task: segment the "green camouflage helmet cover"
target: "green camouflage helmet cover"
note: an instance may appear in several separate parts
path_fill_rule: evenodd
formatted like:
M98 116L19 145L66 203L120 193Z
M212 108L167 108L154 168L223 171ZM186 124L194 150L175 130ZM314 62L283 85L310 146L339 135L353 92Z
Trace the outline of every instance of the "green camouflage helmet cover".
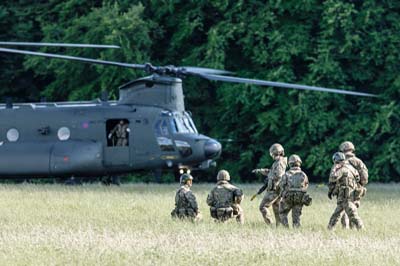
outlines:
M183 184L187 184L185 183L189 180L193 180L193 178L190 174L184 173L186 174L182 174L180 177L180 183Z
M341 143L339 147L339 150L342 152L353 151L351 152L355 151L355 147L353 143L349 141L344 141L346 142Z
M224 170L220 170L217 175L217 181L223 181L221 180L229 181L230 179L230 175L228 171Z
M339 163L337 162L345 161L346 157L345 157L344 153L340 152L337 152L333 154L332 159L334 163Z
M298 164L296 165L300 165L302 164L302 160L301 159L298 155L294 154L290 156L289 159L289 165L292 166Z

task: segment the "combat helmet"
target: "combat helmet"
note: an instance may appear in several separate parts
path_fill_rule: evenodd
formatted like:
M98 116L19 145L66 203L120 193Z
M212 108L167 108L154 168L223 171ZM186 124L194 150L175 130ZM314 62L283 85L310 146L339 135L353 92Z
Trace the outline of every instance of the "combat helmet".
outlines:
M294 166L300 166L302 164L302 160L301 159L298 155L294 154L290 156L289 159L289 164L291 167Z
M339 149L341 152L345 152L349 151L353 152L355 151L355 147L353 143L349 141L344 141L346 142L341 143L339 147Z
M182 185L187 184L185 183L189 180L193 180L193 178L190 174L184 173L186 174L182 174L180 177L180 184L184 184Z
M333 154L332 159L334 163L339 163L337 162L345 161L346 158L344 153L340 152L337 152Z
M229 181L230 179L230 175L228 171L224 170L220 170L217 175L217 181Z
M283 157L284 153L284 149L282 145L278 143L276 143L272 145L271 146L269 150L271 157L277 156L280 155L282 155Z

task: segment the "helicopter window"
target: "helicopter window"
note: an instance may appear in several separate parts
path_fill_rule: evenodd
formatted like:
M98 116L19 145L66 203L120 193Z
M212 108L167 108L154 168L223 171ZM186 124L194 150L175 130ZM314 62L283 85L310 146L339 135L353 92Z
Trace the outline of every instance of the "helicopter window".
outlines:
M19 133L17 129L13 128L12 128L7 131L7 137L8 141L13 142L17 141L19 138Z
M129 146L129 135L130 133L129 120L121 118L119 119L110 119L106 121L107 146L111 147L118 146Z
M160 145L161 151L175 151L172 140L168 138L164 137L157 137L157 140L159 147Z
M198 132L191 117L191 116L186 113L186 119L187 119L190 126L193 132L194 133L198 133Z
M176 131L179 133L190 133L190 127L189 127L186 125L185 124L182 117L176 116L174 119L176 125L178 130Z
M189 116L179 116L177 114L173 120L174 125L176 129L177 133L197 133L197 129L195 128L193 123Z
M158 136L167 136L169 135L168 124L166 120L158 120L155 125L155 129L157 137Z
M63 127L59 128L59 129L57 133L57 137L58 135L59 140L64 141L69 139L70 137L70 129L66 127Z

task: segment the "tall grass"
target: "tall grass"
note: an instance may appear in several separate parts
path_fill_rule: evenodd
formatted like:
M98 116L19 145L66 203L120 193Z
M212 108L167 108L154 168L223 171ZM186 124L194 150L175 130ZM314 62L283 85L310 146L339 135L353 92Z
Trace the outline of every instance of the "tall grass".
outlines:
M245 225L241 226L233 221L225 224L214 223L211 219L205 201L208 191L212 188L212 184L194 184L193 190L197 196L203 216L202 222L195 224L170 220L170 215L177 185L132 184L119 187L106 187L99 185L87 185L72 187L57 185L0 185L0 265L249 265L253 264L270 265L400 265L400 185L371 185L359 211L366 227L365 231L342 230L339 225L335 231L327 231L326 226L329 218L335 207L335 202L326 198L327 188L312 186L309 192L313 198L313 206L303 208L302 228L298 230L268 227L263 223L258 207L261 196L254 202L249 201L250 195L257 191L258 185L242 185L246 196L242 205L245 211Z

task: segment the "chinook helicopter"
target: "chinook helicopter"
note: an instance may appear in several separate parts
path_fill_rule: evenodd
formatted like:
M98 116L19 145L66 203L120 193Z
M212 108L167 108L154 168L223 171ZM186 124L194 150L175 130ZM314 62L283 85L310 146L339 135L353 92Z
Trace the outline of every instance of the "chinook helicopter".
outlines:
M215 164L215 160L220 156L222 147L218 141L198 132L190 114L185 108L182 86L182 78L193 76L208 80L317 91L371 97L378 97L373 94L360 92L261 80L236 77L230 71L199 67L154 66L149 63L143 64L124 63L49 53L4 48L0 48L0 52L37 56L136 69L144 70L149 76L134 80L119 87L119 100L109 101L106 96L94 101L14 103L10 102L0 105L0 178L68 177L113 176L139 170L178 169L182 172L192 169L206 169ZM21 46L43 46L97 48L119 48L119 46L106 45L45 43L22 43L0 42L0 46L12 45ZM124 128L124 141L119 142L114 133L119 124Z

